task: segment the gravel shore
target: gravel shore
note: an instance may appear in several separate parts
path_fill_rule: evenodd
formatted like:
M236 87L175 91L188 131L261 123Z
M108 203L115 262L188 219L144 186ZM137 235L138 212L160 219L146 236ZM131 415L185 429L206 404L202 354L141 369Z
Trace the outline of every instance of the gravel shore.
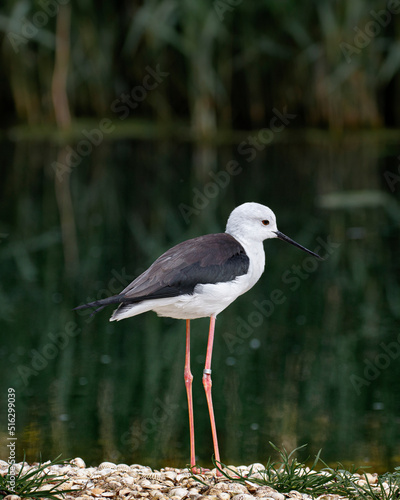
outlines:
M148 498L152 500L251 500L255 497L259 500L284 500L288 498L299 500L313 500L310 495L293 491L283 494L268 486L261 486L249 481L243 484L218 476L215 468L193 478L188 469L164 468L159 471L155 471L148 467L136 464L130 465L105 462L96 467L87 467L81 458L74 458L69 464L48 466L44 472L48 474L54 474L63 479L68 479L59 489L66 490L77 490L63 494L66 500L118 499L125 500L140 498ZM254 464L250 466L229 467L244 475L252 467L252 474L265 468L262 464ZM337 500L345 498L337 495L326 494L319 497L319 500ZM4 476L7 472L8 466L6 462L0 460L0 474ZM368 474L370 485L377 482L377 474ZM18 495L7 495L5 500L20 500ZM32 469L35 465L30 466L25 464L22 474ZM16 464L14 472L17 473L21 470L22 464ZM358 476L358 481L365 481L364 477ZM49 489L49 485L42 489Z

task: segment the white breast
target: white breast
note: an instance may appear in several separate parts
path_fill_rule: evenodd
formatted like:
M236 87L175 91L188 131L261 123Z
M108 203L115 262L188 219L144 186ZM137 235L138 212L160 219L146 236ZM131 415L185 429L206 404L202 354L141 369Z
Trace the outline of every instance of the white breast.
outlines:
M248 286L242 293L243 293L253 287L257 282L261 276L264 270L265 266L265 254L263 244L262 242L256 242L252 244L249 244L237 238L245 249L246 253L250 260L249 270L247 274Z

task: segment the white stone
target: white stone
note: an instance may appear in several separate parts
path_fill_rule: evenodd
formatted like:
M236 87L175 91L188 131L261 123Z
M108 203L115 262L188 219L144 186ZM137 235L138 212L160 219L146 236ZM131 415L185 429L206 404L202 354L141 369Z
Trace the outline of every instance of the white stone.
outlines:
M99 465L98 470L109 469L115 469L117 467L116 464L109 462L103 462Z
M188 489L186 488L172 488L168 493L168 497L172 498L173 497L177 497L180 499L186 496L188 492Z
M221 492L217 494L217 497L221 500L230 500L230 494L226 492Z
M135 481L135 479L133 477L129 476L122 478L122 483L125 485L132 485Z
M232 500L252 500L255 498L252 495L248 494L237 494L232 497Z
M71 464L77 466L75 467L84 468L86 467L86 465L82 458L78 457L73 459L70 461Z
M257 472L255 471L265 470L265 466L263 464L259 463L253 463L249 468L249 470L252 469L252 471Z
M269 497L275 500L285 500L285 496L279 492L273 491L269 493Z
M129 466L126 464L118 464L116 467L118 471L129 471L131 470Z
M171 481L175 481L176 477L177 477L177 473L174 471L168 471L164 473L166 474L165 475L166 479L170 479Z

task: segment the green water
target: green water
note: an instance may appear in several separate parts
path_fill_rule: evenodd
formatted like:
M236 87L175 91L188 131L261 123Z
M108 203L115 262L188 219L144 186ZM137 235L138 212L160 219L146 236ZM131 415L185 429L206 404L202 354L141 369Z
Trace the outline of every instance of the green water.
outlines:
M223 230L230 211L244 201L258 201L274 209L280 230L311 250L318 251L327 258L319 264L299 250L278 240L266 242L267 268L258 284L218 316L213 358L213 395L223 463L265 462L271 451L268 441L290 449L308 442L307 454L314 455L321 448L325 461L372 465L374 470L389 470L398 465L400 437L400 294L399 257L400 183L386 173L398 174L398 147L385 141L354 137L333 140L323 136L309 144L293 135L290 141L275 144L251 156L238 153L238 144L200 150L180 142L119 140L94 147L90 154L81 154L69 173L53 163L64 159L57 145L42 141L1 142L0 283L1 373L0 384L0 414L1 458L7 459L7 388L16 389L17 458L43 459L81 456L89 465L104 461L184 466L189 460L187 409L183 377L185 323L150 313L117 323L108 322L112 308L93 316L72 311L76 305L118 292L167 248L187 238ZM205 355L208 320L192 321L192 361L196 441L199 464L211 464L212 440L201 378Z

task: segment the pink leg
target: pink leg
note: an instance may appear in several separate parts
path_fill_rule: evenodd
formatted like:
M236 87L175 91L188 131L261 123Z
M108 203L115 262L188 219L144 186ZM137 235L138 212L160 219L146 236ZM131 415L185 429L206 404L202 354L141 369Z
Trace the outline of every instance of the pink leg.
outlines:
M209 337L208 340L206 358L205 367L203 373L203 385L205 390L206 396L209 412L210 417L215 459L217 463L220 463L220 458L218 444L214 414L211 393L212 380L211 379L211 362L213 343L214 338L215 320L215 316L211 316L210 319Z
M190 465L193 472L197 472L195 465L195 451L194 428L193 401L192 396L192 383L193 377L190 368L190 320L186 320L186 351L185 362L184 377L187 395L188 405L189 419L190 441Z

